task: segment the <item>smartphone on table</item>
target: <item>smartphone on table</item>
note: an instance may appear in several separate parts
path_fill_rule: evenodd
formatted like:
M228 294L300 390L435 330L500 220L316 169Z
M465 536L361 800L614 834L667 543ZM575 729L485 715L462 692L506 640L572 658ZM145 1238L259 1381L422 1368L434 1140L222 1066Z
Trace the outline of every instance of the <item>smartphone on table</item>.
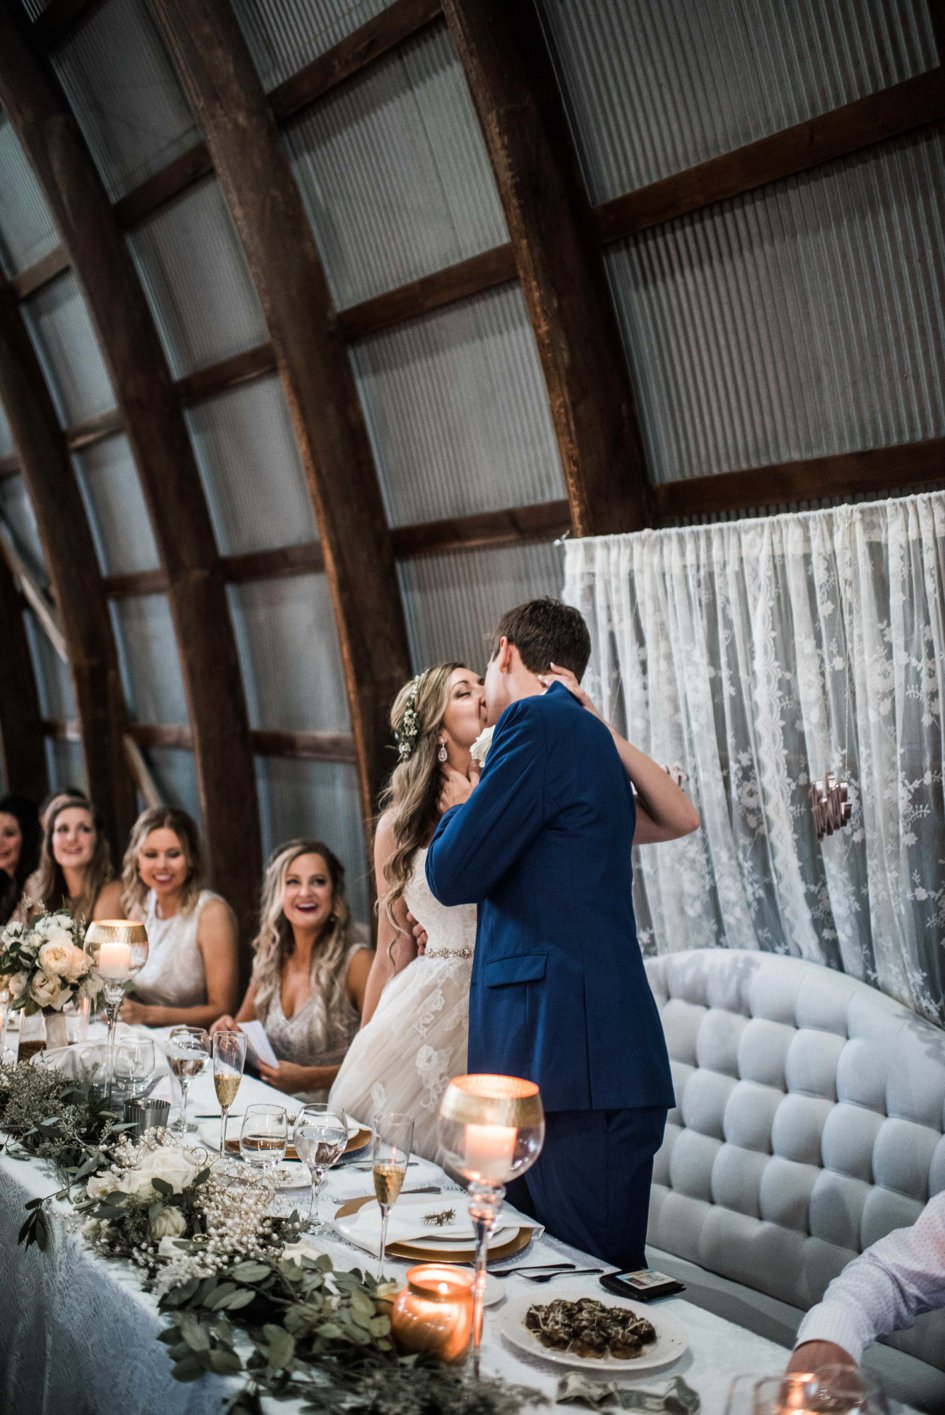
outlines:
M602 1286L611 1293L641 1301L648 1302L680 1293L685 1291L685 1284L670 1276L657 1270L647 1269L610 1273L603 1275L599 1280Z

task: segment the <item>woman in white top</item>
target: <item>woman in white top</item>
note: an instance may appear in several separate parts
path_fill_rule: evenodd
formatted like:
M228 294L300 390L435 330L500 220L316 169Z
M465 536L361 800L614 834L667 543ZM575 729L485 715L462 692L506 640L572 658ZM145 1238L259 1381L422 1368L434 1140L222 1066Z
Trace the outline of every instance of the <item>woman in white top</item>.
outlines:
M253 944L256 954L251 982L236 1017L222 1016L211 1030L236 1029L240 1022L261 1021L280 1063L276 1068L259 1062L261 1079L280 1090L312 1100L325 1099L358 1025L373 953L354 937L344 890L344 869L337 857L322 842L299 839L282 846L270 858L263 885L259 934Z
M183 1024L204 1027L234 1006L239 994L237 936L234 915L222 897L201 887L202 866L198 830L187 811L161 806L144 811L133 827L124 860L122 903L126 916L144 921L149 939L149 961L135 979L134 990L122 1006L121 1019L127 1023L158 1027Z

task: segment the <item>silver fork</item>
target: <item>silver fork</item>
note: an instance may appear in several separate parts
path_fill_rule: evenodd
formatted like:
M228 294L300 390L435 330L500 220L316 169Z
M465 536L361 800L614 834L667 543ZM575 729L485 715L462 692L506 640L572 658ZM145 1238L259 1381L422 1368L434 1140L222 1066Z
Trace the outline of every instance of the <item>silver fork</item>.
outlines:
M579 1275L586 1275L605 1272L605 1268L595 1267L596 1268L574 1269L570 1271L562 1271L532 1274L527 1271L522 1272L522 1276L531 1283L546 1283L555 1278L564 1277L568 1278Z

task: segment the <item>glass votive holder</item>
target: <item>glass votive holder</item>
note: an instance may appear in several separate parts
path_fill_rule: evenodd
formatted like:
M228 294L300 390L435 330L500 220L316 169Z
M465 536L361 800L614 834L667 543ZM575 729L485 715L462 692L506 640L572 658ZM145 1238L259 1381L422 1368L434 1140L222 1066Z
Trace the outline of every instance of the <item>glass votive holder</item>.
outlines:
M463 1362L468 1351L473 1315L473 1295L474 1273L445 1264L428 1263L411 1267L406 1274L407 1286L398 1294L391 1313L392 1335L397 1348L404 1354L427 1353L448 1364Z

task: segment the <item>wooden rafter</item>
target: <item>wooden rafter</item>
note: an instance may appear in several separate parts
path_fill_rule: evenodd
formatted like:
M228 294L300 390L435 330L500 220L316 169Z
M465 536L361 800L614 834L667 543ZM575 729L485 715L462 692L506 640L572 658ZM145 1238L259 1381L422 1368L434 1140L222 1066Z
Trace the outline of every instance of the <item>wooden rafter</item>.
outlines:
M645 455L629 373L605 272L600 244L534 0L444 0L444 13L460 57L489 152L509 230L518 273L540 353L575 530L581 535L637 529L650 519Z
M358 761L361 801L365 821L373 816L380 787L389 768L386 751L390 702L408 674L409 656L390 539L353 372L335 321L329 291L308 219L277 126L235 18L210 0L156 0L155 9L199 120L261 300L292 415L314 505L334 609Z
M316 761L355 764L356 754L353 738L349 734L296 731L279 731L256 729L251 734L254 751L257 755ZM167 748L181 750L192 750L193 740L189 727L171 724L130 723L127 730L127 738L138 748ZM57 740L79 741L78 723L56 719L43 719L40 725L44 735Z
M4 556L0 552L0 632L3 644L3 665L0 674L0 755L8 788L39 802L45 795L49 786L36 681L23 618L24 605Z
M0 8L0 97L50 207L88 305L136 462L165 574L193 732L195 766L203 813L210 875L248 926L254 911L254 884L261 856L254 767L240 666L212 529L181 407L145 296L98 174L60 89L9 5Z
M58 609L57 623L66 652L80 728L83 755L90 793L101 809L113 850L121 848L133 817L134 801L124 761L122 741L125 713L115 642L92 537L53 403L14 294L6 281L0 283L0 399L5 407L21 470L32 504Z

